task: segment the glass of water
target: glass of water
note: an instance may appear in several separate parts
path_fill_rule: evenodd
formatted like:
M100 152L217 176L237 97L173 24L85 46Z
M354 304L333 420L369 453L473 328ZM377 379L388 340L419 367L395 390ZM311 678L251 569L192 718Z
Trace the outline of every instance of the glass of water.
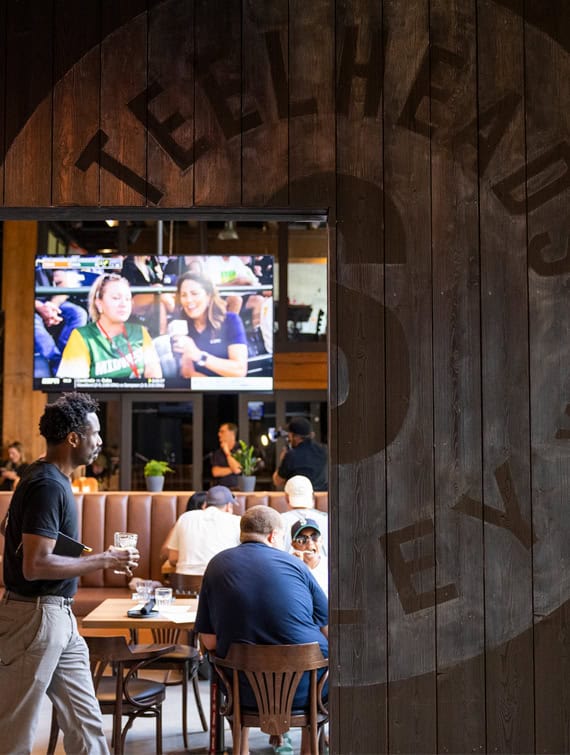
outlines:
M114 546L123 549L131 547L136 547L138 539L138 535L136 533L122 532L114 532ZM119 570L115 569L114 574L132 575L130 570Z
M159 611L170 606L172 602L172 588L159 587L155 589L154 594L155 602L155 606Z

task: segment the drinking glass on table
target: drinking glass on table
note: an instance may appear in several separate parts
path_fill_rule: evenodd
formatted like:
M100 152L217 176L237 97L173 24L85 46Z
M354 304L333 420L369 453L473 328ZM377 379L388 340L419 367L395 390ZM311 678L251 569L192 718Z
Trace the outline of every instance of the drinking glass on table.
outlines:
M137 592L142 599L146 602L152 598L154 590L154 582L151 580L141 580L137 586Z
M161 587L155 589L154 594L155 602L155 606L159 611L170 606L172 602L172 588L167 588Z
M114 547L122 549L131 548L136 548L138 537L137 533L121 532L114 532ZM129 569L119 570L115 569L114 574L124 574L131 576L132 574Z

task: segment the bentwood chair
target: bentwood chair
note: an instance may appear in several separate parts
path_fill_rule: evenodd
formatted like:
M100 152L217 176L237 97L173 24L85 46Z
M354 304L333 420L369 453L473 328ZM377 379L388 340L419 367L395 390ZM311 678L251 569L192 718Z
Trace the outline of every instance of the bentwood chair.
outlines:
M149 668L167 672L162 682L166 686L182 685L182 727L184 746L188 750L188 727L187 720L188 698L188 681L192 682L196 704L203 731L208 731L208 726L201 700L198 679L198 669L202 657L198 648L185 644L180 644L180 629L174 627L154 629L151 630L154 643L159 645L164 644L172 648L156 660L149 663Z
M113 637L85 637L89 649L91 668L96 696L103 714L113 715L112 742L113 755L123 755L126 736L137 717L156 717L156 755L162 755L162 706L166 692L164 683L138 677L139 672L159 657L174 649L172 645L142 645L135 648L129 646L123 636ZM53 709L50 736L47 753L53 755L57 743L58 727L56 714ZM109 667L113 667L113 675L108 676L103 674ZM123 728L122 717L127 717L127 721Z
M274 645L232 644L226 657L213 659L215 670L222 682L224 699L218 712L230 721L232 729L233 753L240 753L242 729L246 727L257 727L270 736L279 737L293 727L308 729L311 755L317 755L319 751L319 735L323 733L323 726L328 720L328 710L323 699L323 691L328 675L328 659L324 658L317 642L300 645ZM305 671L310 673L310 690L308 708L299 710L293 709L295 693ZM255 695L257 710L242 707L240 696L239 677L243 673ZM325 672L318 676L321 669Z
M166 686L182 685L182 721L184 746L188 750L187 728L187 716L188 700L187 693L189 680L192 683L196 705L203 731L208 731L208 725L201 701L198 676L198 669L203 657L195 643L194 632L190 633L188 644L181 644L181 630L175 627L152 630L153 642L158 643L174 644L174 650L166 654L151 665L154 670L163 670L168 672L163 682ZM203 575L187 575L172 573L169 577L169 582L174 594L186 597L197 597L202 583ZM170 672L178 672L177 678L172 679Z
M197 597L200 591L203 579L203 575L191 575L172 573L169 576L169 584L172 588L174 594L186 597Z

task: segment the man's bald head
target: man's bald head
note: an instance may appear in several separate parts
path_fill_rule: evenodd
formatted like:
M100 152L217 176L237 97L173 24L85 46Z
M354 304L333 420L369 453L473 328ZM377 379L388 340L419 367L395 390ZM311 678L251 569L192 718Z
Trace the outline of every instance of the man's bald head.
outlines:
M240 522L240 538L241 542L246 542L251 541L264 542L273 546L273 533L283 533L283 523L280 514L274 509L265 505L257 505L248 509L242 516Z

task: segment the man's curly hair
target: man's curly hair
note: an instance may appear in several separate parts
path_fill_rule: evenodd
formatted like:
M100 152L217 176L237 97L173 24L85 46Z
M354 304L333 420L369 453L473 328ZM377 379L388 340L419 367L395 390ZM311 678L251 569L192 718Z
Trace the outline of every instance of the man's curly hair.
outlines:
M70 432L83 433L87 426L87 414L97 412L99 406L97 401L87 394L74 392L64 394L53 403L47 405L39 423L39 431L48 444L54 445L63 442Z

